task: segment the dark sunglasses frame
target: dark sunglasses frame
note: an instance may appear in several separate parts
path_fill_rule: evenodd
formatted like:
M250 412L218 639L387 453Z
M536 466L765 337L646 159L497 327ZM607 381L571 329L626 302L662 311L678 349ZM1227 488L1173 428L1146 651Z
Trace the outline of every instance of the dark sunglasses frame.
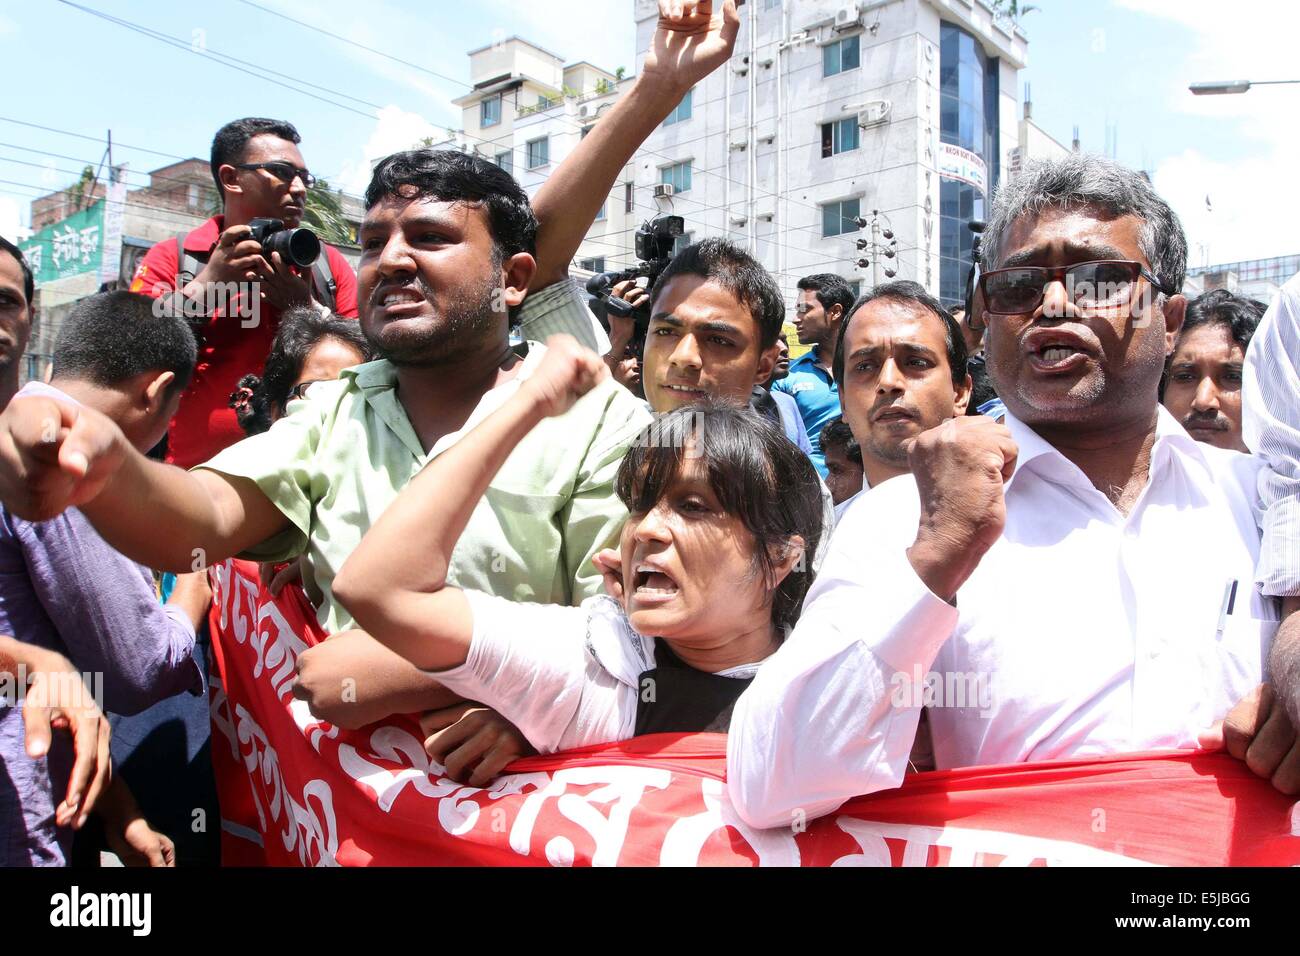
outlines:
M295 167L290 163L277 161L275 162L251 163L237 164L234 168L249 170L266 170L282 183L291 184L294 178L301 178L305 187L309 189L313 187L317 180L308 170ZM286 176L282 173L287 170L290 174Z
M978 276L978 286L983 302L984 311L997 315L1020 315L1033 313L1043 302L1048 286L1054 282L1066 283L1067 275L1085 267L1108 266L1127 266L1133 274L1129 284L1136 283L1139 278L1145 278L1157 292L1173 295L1150 270L1135 260L1093 260L1064 266L1018 266L984 272ZM987 285L991 278L1011 272L1022 272L1035 269L1043 278L1038 296L1031 305L1011 311L1000 311L994 308L990 300Z

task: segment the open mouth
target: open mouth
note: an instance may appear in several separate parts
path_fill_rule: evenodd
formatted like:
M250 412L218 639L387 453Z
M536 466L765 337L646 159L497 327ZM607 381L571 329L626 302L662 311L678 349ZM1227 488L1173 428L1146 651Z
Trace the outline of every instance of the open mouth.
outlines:
M900 407L888 407L876 413L872 420L875 422L906 421L912 421L915 417L911 411Z
M705 397L707 393L702 389L698 387L666 383L661 386L664 390L673 392L689 398L696 399Z
M671 576L655 565L642 563L636 567L633 577L633 590L638 601L649 602L666 600L676 596L679 591L678 585Z
M404 287L402 288L393 288L376 295L375 300L378 305L386 310L401 310L424 305L427 301L421 293L414 288Z

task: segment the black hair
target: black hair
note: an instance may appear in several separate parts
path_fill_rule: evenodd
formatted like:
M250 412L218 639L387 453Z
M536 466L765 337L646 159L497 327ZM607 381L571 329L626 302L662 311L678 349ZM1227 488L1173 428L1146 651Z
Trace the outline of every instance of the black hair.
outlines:
M123 291L111 291L92 295L78 301L63 321L53 348L52 376L78 378L102 387L114 387L142 373L171 371L176 376L167 393L168 398L189 384L196 361L198 347L187 319L171 310L157 307L161 301L145 295Z
M785 306L778 284L756 259L739 246L724 239L715 237L687 246L675 255L657 279L651 292L651 306L669 282L678 276L698 276L718 283L748 309L757 327L760 352L774 346L784 324Z
M841 305L841 319L847 318L854 303L854 293L849 282L837 274L825 273L804 277L797 282L797 289L801 291L813 291L822 308L827 311L834 305Z
M1174 348L1166 359L1165 368L1158 390L1159 396L1162 402L1167 384L1168 373L1174 354L1185 335L1192 330L1202 325L1220 325L1226 328L1234 340L1245 352L1267 307L1263 302L1222 289L1213 289L1188 301L1183 324L1175 340Z
M19 265L23 278L24 291L27 307L31 307L35 289L34 276L21 250L7 239L0 237L0 250L9 254L15 258Z
M861 449L848 424L842 417L837 417L826 424L821 430L819 440L819 447L823 453L832 448L842 449L846 458L859 465L863 464Z
M805 555L777 587L772 598L772 622L782 634L797 621L803 599L813 579L811 563L822 534L823 508L820 482L811 461L772 423L744 406L708 399L659 414L626 453L616 476L615 492L631 513L647 513L667 492L689 453L703 465L712 491L727 514L738 518L755 538L755 570L771 580L775 556L793 535L802 536Z
M296 307L284 313L264 366L263 375L249 374L240 379L235 393L231 395L229 405L235 409L240 426L250 435L268 431L275 417L284 414L290 394L312 349L324 339L333 338L358 350L363 362L372 359L372 351L357 321L342 318L334 314L324 315L311 307Z
M210 169L219 194L224 198L224 191L219 174L219 168L223 165L234 165L241 161L248 143L256 135L271 134L297 145L302 140L295 127L287 121L264 118L248 117L229 122L219 129L213 139L210 158Z
M395 153L380 161L375 167L365 194L365 206L368 211L386 196L398 196L404 199L429 198L445 202L481 205L486 209L489 228L498 256L503 260L520 252L535 254L538 224L527 194L508 172L483 158L453 150L420 149Z
M844 346L851 319L868 303L878 300L890 300L916 303L937 316L945 326L945 348L953 385L959 388L963 385L967 374L968 350L959 325L953 317L934 296L930 295L920 284L909 280L901 280L877 286L858 298L840 328L833 367L833 373L837 383L843 380L845 357Z
M1229 329L1234 340L1243 350L1247 349L1259 322L1267 309L1265 303L1255 299L1233 293L1225 289L1216 289L1204 293L1190 300L1186 308L1184 321L1179 334L1179 338L1198 326L1208 324L1221 324Z
M970 356L967 362L967 369L972 381L972 387L971 396L966 411L967 416L980 414L979 407L998 397L996 390L988 373L986 360L984 354Z

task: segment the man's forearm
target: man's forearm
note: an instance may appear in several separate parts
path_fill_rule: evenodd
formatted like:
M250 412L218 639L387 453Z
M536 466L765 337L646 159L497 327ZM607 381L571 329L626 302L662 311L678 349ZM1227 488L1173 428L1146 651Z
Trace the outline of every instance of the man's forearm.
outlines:
M266 527L265 514L258 520L243 520L237 499L223 505L213 493L219 477L153 461L132 450L117 472L95 498L80 508L108 544L133 560L159 570L186 573L219 562L267 538L278 529Z
M1269 671L1275 692L1283 702L1293 726L1300 727L1300 596L1284 599L1281 625L1276 634L1269 659Z
M536 196L533 205L539 224L537 240L537 270L531 287L536 291L567 276L569 264L622 171L643 142L679 103L689 87L681 88L662 77L647 77L643 75L606 115L602 118L548 179Z

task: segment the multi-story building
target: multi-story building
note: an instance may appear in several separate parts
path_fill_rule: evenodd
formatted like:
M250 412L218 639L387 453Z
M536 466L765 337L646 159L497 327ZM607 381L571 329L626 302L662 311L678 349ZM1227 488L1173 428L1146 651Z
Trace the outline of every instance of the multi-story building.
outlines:
M789 308L796 301L795 284L802 275L830 271L867 287L894 277L915 280L945 300L961 299L973 238L967 221L986 218L987 200L1020 142L1016 76L1026 62L1027 39L1018 27L979 0L758 0L741 7L741 31L733 58L689 93L680 115L654 132L635 159L635 193L641 214L654 214L647 197L656 186L671 184L673 212L684 217L692 240L721 234L747 246L780 281ZM651 0L636 0L638 63L644 57L655 28L657 5Z
M511 172L531 197L598 119L613 105L630 80L583 61L566 65L563 58L516 36L469 52L471 91L453 102L463 109L462 126L434 148L455 148L472 151ZM637 216L629 167L609 196L574 260L575 274L614 270L631 264L634 230L644 215Z
M1283 285L1300 271L1300 254L1222 264L1191 267L1187 270L1189 287L1184 290L1195 294L1220 288L1270 304L1274 301Z

